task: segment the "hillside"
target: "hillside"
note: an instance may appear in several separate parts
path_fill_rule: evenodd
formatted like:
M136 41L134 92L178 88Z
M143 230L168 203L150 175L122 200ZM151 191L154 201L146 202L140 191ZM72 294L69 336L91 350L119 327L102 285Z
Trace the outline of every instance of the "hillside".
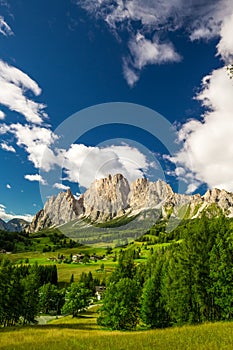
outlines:
M0 349L15 350L53 350L57 349L82 350L98 349L115 350L119 350L123 349L128 350L152 350L150 349L165 350L224 350L233 348L233 326L231 322L223 323L206 324L198 326L190 326L169 328L164 330L156 330L128 332L114 332L106 330L102 330L96 324L96 314L90 310L87 314L80 318L76 319L69 317L54 321L46 325L20 328L7 329L0 332L1 341L0 345Z

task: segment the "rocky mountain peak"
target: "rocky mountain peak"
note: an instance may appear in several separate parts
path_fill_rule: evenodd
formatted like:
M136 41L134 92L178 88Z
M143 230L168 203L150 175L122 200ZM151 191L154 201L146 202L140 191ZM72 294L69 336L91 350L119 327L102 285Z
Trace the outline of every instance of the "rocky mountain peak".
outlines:
M133 182L130 187L129 202L130 207L137 209L142 208L152 208L161 207L162 203L171 196L175 195L174 194L170 186L162 180L158 180L157 182L151 182L145 178L140 178Z
M129 184L126 178L121 174L117 174L108 176L94 181L88 190L77 199L73 195L70 189L48 199L43 209L36 214L29 228L29 232L37 231L52 225L58 226L76 219L83 218L87 218L93 222L104 222L123 215L133 215L143 210L152 209L159 210L164 217L171 215L179 218L181 212L189 218L198 217L204 211L208 209L217 211L213 207L213 205L220 209L228 216L233 217L233 194L223 190L216 189L208 190L204 196L197 194L192 196L183 194L174 193L170 185L162 180L151 182L146 178L140 178Z
M128 196L130 189L127 179L120 174L113 175L115 176L109 175L108 177L99 179L94 181L84 195L84 199L85 215L89 217L92 220L104 221L109 220L116 216L123 215L128 206Z

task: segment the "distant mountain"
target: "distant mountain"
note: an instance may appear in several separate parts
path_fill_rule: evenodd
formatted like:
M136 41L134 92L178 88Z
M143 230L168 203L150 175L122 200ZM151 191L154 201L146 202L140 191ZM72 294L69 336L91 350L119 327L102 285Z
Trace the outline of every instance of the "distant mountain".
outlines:
M15 218L7 222L6 222L1 219L0 220L0 230L3 230L11 232L21 232L26 229L29 225L30 223L22 219L16 218Z
M0 221L0 230L7 230L6 226L6 222L4 222L1 218Z
M29 226L30 223L22 219L16 218L13 219L6 223L7 231L14 232L21 232L26 229L25 228Z
M187 219L198 217L205 211L211 216L215 216L222 212L229 217L233 217L233 194L223 190L216 189L208 190L204 196L197 194L192 196L174 193L171 187L163 181L151 182L145 178L138 179L131 184L120 174L93 181L88 190L77 199L73 195L69 189L67 192L62 192L56 196L51 197L45 204L44 208L37 213L28 227L28 232L35 232L48 227L63 225L77 219L83 219L90 223L103 223L123 217L135 216L139 213L147 210L160 212L161 217L166 218L170 217Z

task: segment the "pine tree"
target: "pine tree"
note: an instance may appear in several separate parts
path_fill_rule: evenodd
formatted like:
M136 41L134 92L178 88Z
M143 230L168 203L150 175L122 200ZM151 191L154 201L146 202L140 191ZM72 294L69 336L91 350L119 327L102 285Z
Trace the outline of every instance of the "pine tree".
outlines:
M228 320L232 319L233 315L233 241L232 236L230 233L229 221L225 218L221 218L218 227L218 234L214 245L210 253L210 273L211 283L210 292L212 293L213 307L214 308L213 315L213 319L218 320Z
M165 308L165 304L164 300L162 296L162 283L164 276L166 265L165 261L166 255L161 252L160 254L156 253L156 263L153 268L152 277L149 277L145 283L142 294L141 303L141 317L144 323L148 325L153 328L162 328L168 326L170 323L169 316Z

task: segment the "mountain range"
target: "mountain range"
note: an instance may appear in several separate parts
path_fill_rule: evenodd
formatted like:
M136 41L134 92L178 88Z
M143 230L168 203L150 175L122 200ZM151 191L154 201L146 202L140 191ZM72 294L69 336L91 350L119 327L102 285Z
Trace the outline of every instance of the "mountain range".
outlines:
M7 222L3 221L5 220L0 219L0 230L2 230L12 232L21 232L30 225L30 223L22 219L17 218L13 218L13 219Z
M83 220L87 223L91 224L110 223L114 220L124 218L132 218L143 212L150 210L150 212L156 212L161 218L168 219L169 217L191 219L199 217L203 212L207 212L211 216L215 216L222 212L228 217L233 217L233 193L217 189L208 190L203 196L199 194L192 195L180 194L174 192L169 184L161 180L155 182L151 182L146 178L140 178L129 184L128 180L121 174L117 174L108 176L94 181L88 190L77 199L69 189L65 192L61 192L57 196L53 196L48 199L44 206L33 218L31 223L21 219L15 218L7 222L0 219L0 230L4 230L14 232L19 232L24 230L29 233L39 231L46 228L60 226L78 220Z
M50 197L43 207L34 217L31 223L26 229L29 232L36 232L45 228L64 225L65 224L80 219L85 220L89 223L104 223L124 217L133 217L146 210L155 210L160 212L160 216L165 219L170 217L192 219L200 216L204 211L209 213L209 215L214 216L222 212L228 217L233 217L233 194L224 190L215 189L209 190L202 196L199 194L192 195L178 194L173 191L170 185L161 180L155 182L151 182L145 178L140 178L130 184L126 178L120 174L119 174L96 180L92 183L89 189L77 199L71 192L70 189L55 196Z

